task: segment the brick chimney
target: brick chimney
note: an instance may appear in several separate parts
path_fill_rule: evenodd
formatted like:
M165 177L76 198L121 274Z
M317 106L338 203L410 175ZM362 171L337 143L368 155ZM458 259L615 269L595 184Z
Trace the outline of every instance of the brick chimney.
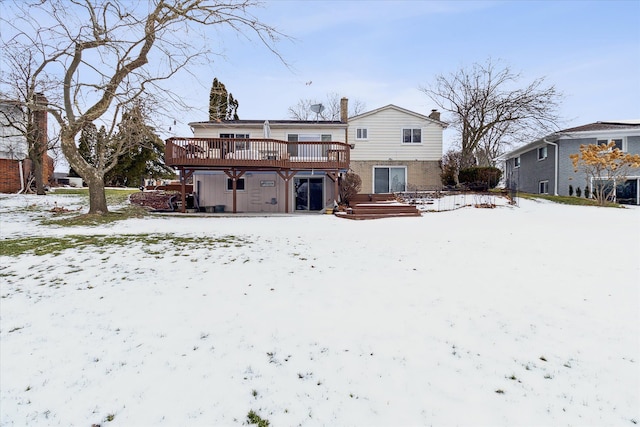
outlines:
M340 121L343 123L347 123L348 119L348 98L344 97L340 99Z
M428 117L435 120L440 121L440 112L436 109L432 109L431 112Z

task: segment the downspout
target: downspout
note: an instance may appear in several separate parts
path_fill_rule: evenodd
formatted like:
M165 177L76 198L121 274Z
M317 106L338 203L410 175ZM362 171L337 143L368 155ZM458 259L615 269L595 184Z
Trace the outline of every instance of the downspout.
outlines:
M559 148L558 144L550 141L546 140L546 138L543 138L543 142L547 144L549 144L555 146L555 151L554 149L555 155L555 168L554 189L554 195L558 197L558 190L559 168Z
M17 193L17 194L21 194L24 190L25 189L24 184L24 178L23 165L23 161L19 161L18 166L19 164L19 171L21 188Z

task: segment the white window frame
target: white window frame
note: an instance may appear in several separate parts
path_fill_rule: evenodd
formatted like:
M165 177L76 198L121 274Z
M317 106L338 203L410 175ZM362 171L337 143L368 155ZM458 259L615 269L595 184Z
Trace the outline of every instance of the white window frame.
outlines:
M404 165L376 165L372 167L372 186L371 190L375 195L375 173L376 169L404 169L404 188L403 192L407 191L408 181L407 183L408 177L408 167Z
M232 192L233 190L232 178L227 177L225 183L225 192ZM244 183L242 185L243 189L237 188L236 191L239 192L245 192L246 190L246 181L244 177L242 177L237 179L236 188L240 182Z
M622 137L617 137L619 138L610 137L612 138L599 138L596 140L596 144L599 145L604 145L608 144L611 140L618 141L620 141L620 150L624 152L627 152L627 143L626 138Z
M548 190L549 186L549 181L547 180L541 180L543 181L539 181L538 187L539 193L540 194L549 194Z
M537 150L537 155L538 161L540 161L545 160L548 156L548 148L545 144L545 146L539 147ZM542 157L541 155L542 152Z
M356 128L356 135L355 139L358 140L368 140L368 128L361 127L357 127L359 128Z
M519 168L521 165L521 160L520 156L518 156L514 158L514 168Z
M401 131L401 140L403 144L411 145L422 144L422 129L419 127L404 127ZM405 142L405 137L404 135L407 130L411 132L411 138L410 136L411 141ZM415 135L414 131L418 131L419 133L419 141L415 141Z
M250 141L247 141L250 139L250 134L246 133L236 133L238 134L230 133L220 133L219 136L221 138L244 139L248 140L246 141L235 141L233 150L250 150Z

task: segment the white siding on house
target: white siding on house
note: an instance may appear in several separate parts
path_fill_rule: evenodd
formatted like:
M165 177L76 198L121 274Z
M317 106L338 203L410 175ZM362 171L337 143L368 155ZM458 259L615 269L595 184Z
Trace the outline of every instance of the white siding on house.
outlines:
M295 127L283 128L279 126L270 126L271 132L270 139L286 141L289 134L328 134L332 135L332 141L337 142L345 142L345 133L344 129L303 127ZM221 133L228 134L248 134L250 138L260 139L264 137L263 127L256 128L254 127L223 127L221 126L216 128L206 127L194 126L194 137L199 138L219 138Z
M442 155L442 126L416 114L411 114L396 108L389 106L371 114L365 114L359 117L349 119L348 140L349 144L355 144L355 148L351 150L351 161L367 160L434 161L440 160ZM402 143L402 130L407 128L420 128L422 135L422 142L418 144ZM356 140L356 132L357 128L367 128L367 140Z
M0 133L0 158L14 160L23 160L27 155L28 149L26 139L19 129L9 126L9 122L18 122L22 120L22 111L14 105L8 104L0 104Z

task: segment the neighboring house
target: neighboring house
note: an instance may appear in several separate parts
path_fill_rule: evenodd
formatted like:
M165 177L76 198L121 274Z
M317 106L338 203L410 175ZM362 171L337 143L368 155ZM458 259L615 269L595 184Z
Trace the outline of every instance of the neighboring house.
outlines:
M411 190L433 190L442 188L440 161L442 157L443 131L447 125L440 121L440 114L435 109L427 116L392 105L388 105L350 118L348 119L348 142L352 145L350 167L362 180L362 193L382 193L401 192Z
M506 187L527 193L550 194L565 196L569 195L571 185L574 190L580 188L583 195L585 187L593 188L593 183L589 182L582 171L575 172L570 155L579 152L580 145L609 143L612 139L618 148L632 154L640 154L640 120L628 120L611 122L598 122L563 130L527 144L502 156L505 161L505 181ZM617 199L620 203L640 204L640 169L633 169L624 183L617 183L616 191Z
M10 123L19 122L24 120L23 112L17 103L6 100L0 100L0 192L5 193L19 191L24 188L25 176L24 161L28 153L27 142L25 136L9 125Z
M31 162L28 158L28 145L24 133L10 124L24 125L25 116L19 102L8 100L0 100L0 193L11 193L25 190L31 171ZM41 128L40 134L44 140L42 146L47 146L47 112L39 112L36 118L38 124ZM45 155L43 165L43 179L46 184L53 171L53 159Z

